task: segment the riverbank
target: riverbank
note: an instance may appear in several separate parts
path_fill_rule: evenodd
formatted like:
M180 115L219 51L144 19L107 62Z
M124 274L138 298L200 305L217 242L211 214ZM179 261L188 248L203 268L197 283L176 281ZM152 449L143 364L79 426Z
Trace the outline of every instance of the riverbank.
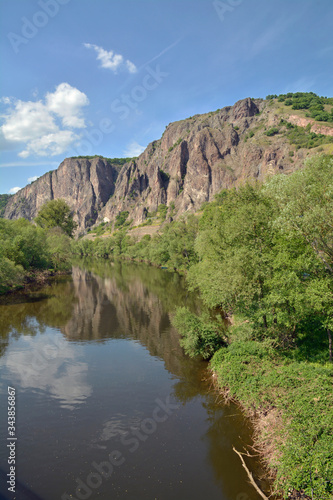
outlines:
M13 285L8 289L1 294L0 295L0 304L6 303L9 296L11 301L13 296L13 295L26 292L37 289L46 285L50 283L52 279L62 276L71 274L71 269L63 270L55 270L49 269L47 270L31 270L25 274L19 284Z
M274 493L285 498L298 498L331 499L333 490L332 458L333 442L333 394L332 390L333 370L332 365L297 360L277 353L267 342L252 341L234 341L229 347L220 349L212 358L210 365L215 386L226 401L231 400L239 404L253 423L254 431L254 450L248 450L250 454L257 454L262 458L274 488Z

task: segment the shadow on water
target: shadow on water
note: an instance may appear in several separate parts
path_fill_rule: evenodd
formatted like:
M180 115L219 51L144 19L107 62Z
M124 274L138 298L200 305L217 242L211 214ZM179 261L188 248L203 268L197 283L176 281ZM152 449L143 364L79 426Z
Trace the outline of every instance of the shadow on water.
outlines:
M95 347L109 345L110 340L127 340L144 347L152 358L161 361L172 378L171 395L183 408L183 421L174 426L169 437L175 450L170 452L170 460L174 460L178 446L190 464L199 447L204 452L203 463L208 469L197 471L207 480L210 476L218 489L210 491L207 484L207 498L217 498L241 500L255 500L259 497L247 483L246 477L238 458L232 451L232 444L241 450L244 444L251 444L251 428L236 405L217 404L217 393L209 389L207 363L185 357L181 348L177 331L171 326L170 316L178 305L185 305L195 312L199 312L202 306L196 295L188 292L184 285L184 279L176 274L135 263L80 261L73 268L72 277L63 278L38 291L22 295L11 303L0 305L1 354L3 356L12 339L43 334L49 327L57 329L68 346ZM158 489L145 484L141 486L146 493L132 497L137 499L160 498L201 498L199 491L192 491L184 471L184 485L170 496L158 495ZM87 402L93 393L81 376L89 370L79 362L78 385L82 384L82 394L75 394L79 402ZM38 385L34 379L31 386L37 392L46 391L48 385ZM117 488L130 488L128 476L124 478ZM174 470L174 464L167 464L162 461L163 474L167 473L164 469ZM57 378L63 369L59 362L52 376ZM59 474L63 474L59 461L51 465ZM257 475L262 472L258 463L252 462ZM69 409L71 394L63 396ZM53 393L60 399L59 382ZM72 355L65 348L67 366ZM90 414L85 414L81 404L82 419L88 419ZM113 498L133 498L122 493ZM144 461L155 460L144 455ZM180 443L187 435L189 442ZM40 491L45 492L47 488L44 484ZM71 486L74 481L72 477L68 481ZM99 399L91 412L100 404ZM44 445L55 446L52 441ZM44 494L43 498L56 498ZM51 393L54 381L50 381ZM189 475L197 472L189 470ZM67 385L70 379L64 378ZM58 454L64 453L61 447ZM197 436L198 442L192 441ZM69 460L66 454L64 461Z

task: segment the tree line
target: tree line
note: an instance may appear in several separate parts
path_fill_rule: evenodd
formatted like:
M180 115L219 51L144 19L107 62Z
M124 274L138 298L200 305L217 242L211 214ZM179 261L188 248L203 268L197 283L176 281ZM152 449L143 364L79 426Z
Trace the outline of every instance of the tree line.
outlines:
M69 270L72 255L71 248L72 237L76 226L70 209L64 200L58 199L46 203L41 209L33 222L23 219L14 220L0 219L0 294L22 287L28 278L32 279L36 276L36 272L51 272Z

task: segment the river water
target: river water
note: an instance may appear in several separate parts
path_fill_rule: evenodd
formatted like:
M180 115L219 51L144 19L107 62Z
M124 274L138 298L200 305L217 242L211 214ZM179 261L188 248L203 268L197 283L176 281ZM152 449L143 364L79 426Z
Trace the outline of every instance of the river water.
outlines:
M197 298L186 292L183 277L143 265L103 262L81 264L73 268L73 274L56 280L44 288L13 296L0 306L1 444L0 454L1 498L54 500L61 499L200 500L256 500L260 498L250 484L238 458L232 449L233 444L239 450L251 442L249 425L236 405L225 405L209 387L205 363L185 357L179 345L177 333L170 323L170 315L178 305L187 305L193 312L201 308ZM15 388L16 416L15 442L8 439L7 420L7 398L8 386ZM5 445L14 442L16 494L9 492L5 483L9 468L8 459L10 448Z

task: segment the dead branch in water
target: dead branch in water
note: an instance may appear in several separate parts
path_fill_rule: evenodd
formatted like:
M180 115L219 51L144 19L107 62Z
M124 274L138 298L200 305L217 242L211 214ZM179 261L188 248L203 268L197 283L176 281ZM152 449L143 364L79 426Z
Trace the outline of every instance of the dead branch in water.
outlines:
M248 476L251 483L255 488L259 494L264 500L268 500L268 497L263 493L255 482L252 474L247 467L241 453L238 451L233 447L233 451L238 455L241 460L243 466Z

